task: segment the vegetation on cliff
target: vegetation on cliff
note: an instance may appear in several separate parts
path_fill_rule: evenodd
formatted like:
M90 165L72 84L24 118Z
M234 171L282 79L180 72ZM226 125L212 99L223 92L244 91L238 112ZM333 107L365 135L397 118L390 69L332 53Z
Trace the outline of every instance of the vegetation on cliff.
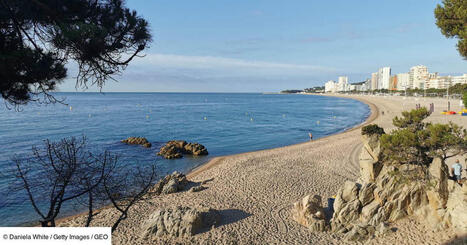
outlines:
M402 117L395 117L392 122L397 129L388 134L381 135L381 143L383 158L386 162L394 162L402 164L415 164L424 166L428 166L432 162L433 158L438 157L444 161L448 158L467 152L467 131L460 126L452 123L446 124L434 124L423 122L431 113L425 108L402 112Z

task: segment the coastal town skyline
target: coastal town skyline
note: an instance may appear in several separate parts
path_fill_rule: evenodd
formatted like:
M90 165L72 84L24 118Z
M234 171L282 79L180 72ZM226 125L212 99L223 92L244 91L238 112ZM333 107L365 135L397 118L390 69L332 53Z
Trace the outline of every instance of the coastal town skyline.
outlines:
M407 72L393 74L389 66L379 68L376 72L372 72L369 77L362 81L349 81L349 77L345 75L339 76L337 81L329 80L324 84L324 92L331 93L339 92L362 91L360 92L377 90L400 91L410 89L444 89L457 84L467 84L467 72L461 75L442 75L438 72L430 72L428 67L420 64L410 67Z
M413 65L424 64L432 70L454 75L466 73L465 62L456 50L456 39L446 39L436 25L433 11L440 0L418 1L392 1L388 2L366 1L360 3L339 0L327 1L295 1L291 3L280 1L238 1L234 3L227 1L207 1L202 5L189 1L173 2L128 0L126 4L148 20L154 41L146 51L144 58L134 60L121 76L116 76L118 83L109 80L102 92L273 92L291 88L302 88L321 85L322 81L334 79L341 74L348 74L353 81L362 81L379 68L390 65L393 73L407 72L407 68ZM75 92L76 65L70 63L68 79L59 87L61 91ZM99 92L98 87L91 87L84 91Z

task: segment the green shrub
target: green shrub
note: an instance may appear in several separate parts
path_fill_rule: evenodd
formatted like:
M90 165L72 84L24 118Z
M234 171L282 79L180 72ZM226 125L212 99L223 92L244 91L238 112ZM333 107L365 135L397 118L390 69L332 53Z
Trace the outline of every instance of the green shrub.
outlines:
M369 124L371 125L364 126L362 129L362 135L366 135L370 136L376 134L381 135L385 134L384 129L375 124Z

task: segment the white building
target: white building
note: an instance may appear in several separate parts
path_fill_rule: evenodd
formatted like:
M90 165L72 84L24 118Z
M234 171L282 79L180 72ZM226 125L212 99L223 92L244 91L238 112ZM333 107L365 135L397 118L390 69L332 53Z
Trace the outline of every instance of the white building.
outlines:
M384 67L379 69L377 74L378 80L378 89L389 89L390 87L391 72L391 68L389 67Z
M350 90L350 87L348 83L348 77L346 76L340 76L339 78L338 76L337 91L340 92L345 92Z
M335 81L331 80L325 83L325 93L333 93L337 92L337 83Z
M453 76L451 79L452 85L461 84L467 84L467 74L464 74L460 76Z
M376 72L374 73L372 73L370 87L369 85L369 90L374 90L378 89L378 73Z
M427 88L444 89L446 89L457 84L467 84L467 74L463 74L465 75L457 76L430 76L430 78L427 82Z
M396 75L397 79L397 90L402 91L400 90L404 90L410 88L409 86L408 88L409 82L409 73L400 73Z
M429 79L429 75L427 67L422 65L418 65L418 66L411 67L409 73L409 84L408 86L413 89L420 88L420 89L424 89L425 88L425 84Z

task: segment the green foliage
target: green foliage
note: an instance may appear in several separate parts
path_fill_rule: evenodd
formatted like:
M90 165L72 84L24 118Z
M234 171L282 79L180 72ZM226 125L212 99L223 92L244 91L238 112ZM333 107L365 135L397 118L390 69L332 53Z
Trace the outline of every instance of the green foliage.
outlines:
M464 108L467 108L467 91L463 93L463 100Z
M49 0L34 1L28 0L0 0L0 93L4 100L13 105L25 104L30 101L39 100L43 102L55 102L55 98L48 92L54 91L67 75L66 64L72 59L77 66L77 86L85 87L96 84L101 88L107 79L111 79L125 69L131 60L144 50L151 39L147 21L137 15L135 11L125 8L123 0L69 0L65 1ZM44 96L42 100L40 95Z
M398 128L390 133L382 135L380 140L383 158L385 161L390 163L395 162L403 164L415 164L423 166L429 166L435 156L444 160L460 154L464 154L467 150L467 131L461 127L453 123L445 124L433 124L422 122L430 115L426 108L422 108L414 110L402 112L402 117L394 117L393 124Z
M413 131L407 128L403 128L381 136L381 145L383 157L386 161L399 163L406 164L416 164L427 165L431 162L431 158L427 155L428 149L423 145L423 141L426 137L423 131Z
M467 60L467 1L463 0L443 0L443 6L438 4L434 12L437 20L436 24L440 29L443 35L449 38L455 38L459 39L457 44L457 48L460 54Z
M456 84L450 87L449 88L449 93L452 94L462 94L466 92L467 92L467 84Z
M464 152L467 148L467 131L461 127L451 122L448 124L428 124L425 130L427 135L423 143L425 147L429 149L429 155L432 157L439 157L443 159L458 155Z
M425 107L421 107L423 108L413 110L409 112L410 111L406 111L402 112L402 117L400 118L396 116L393 120L393 125L399 128L406 128L412 131L420 130L424 128L426 124L422 121L427 118L430 114L430 112Z
M372 124L362 127L362 135L366 135L370 136L375 134L380 135L381 135L385 134L384 129L375 124Z

